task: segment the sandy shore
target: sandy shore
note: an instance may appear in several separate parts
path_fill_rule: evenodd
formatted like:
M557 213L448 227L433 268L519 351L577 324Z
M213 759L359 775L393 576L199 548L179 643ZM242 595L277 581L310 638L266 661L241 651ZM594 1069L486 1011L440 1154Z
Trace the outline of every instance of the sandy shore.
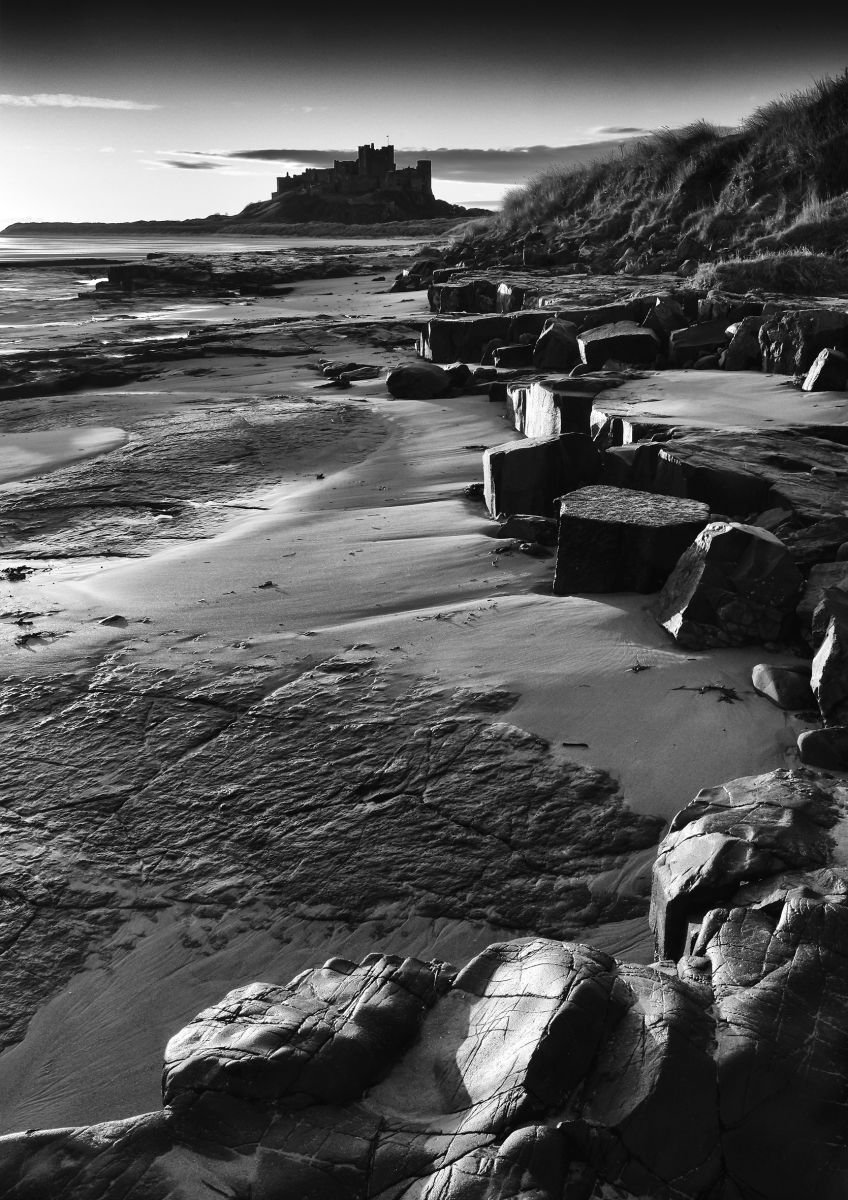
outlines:
M7 687L28 698L12 706L13 734L28 739L40 794L69 787L67 761L54 769L40 758L38 725L52 689L114 665L145 678L201 675L206 680L267 671L285 680L326 659L362 656L383 680L415 678L440 689L506 690L518 696L505 721L545 740L559 757L611 773L629 810L668 819L702 787L790 762L800 723L753 693L749 676L762 648L705 654L680 651L651 620L644 596L556 597L551 594L552 561L499 550L492 521L462 490L481 476L481 449L515 439L499 406L478 395L439 401L392 401L380 377L335 393L316 389L319 357L349 358L383 367L412 354L410 324L427 318L424 293L388 295L385 283L358 278L300 284L284 303L250 305L251 319L284 317L305 336L306 352L283 357L222 355L198 364L184 362L152 383L13 405L19 424L0 461L5 480L61 478L81 496L96 462L101 483L116 455L155 446L148 459L199 480L195 526L157 535L144 523L138 555L6 558L3 567L26 562L35 568L24 580L0 585L2 670ZM45 984L23 1039L0 1054L0 1129L97 1121L156 1107L161 1046L192 1013L254 977L279 981L333 953L356 958L374 948L461 961L490 941L527 930L473 917L428 916L389 902L360 922L253 908L250 920L194 910L188 904L128 913L55 988ZM228 405L239 422L275 403L280 426L298 413L291 442L260 432L272 448L252 474L235 469L211 486L202 435ZM652 953L644 917L586 922L579 936L631 960L649 961ZM647 398L665 413L726 420L726 398L705 378L685 400L651 378ZM653 852L648 847L586 881L589 889L643 893ZM738 702L722 704L707 683L736 689ZM99 785L118 786L105 768ZM21 627L37 635L20 644ZM633 383L626 402L641 400Z

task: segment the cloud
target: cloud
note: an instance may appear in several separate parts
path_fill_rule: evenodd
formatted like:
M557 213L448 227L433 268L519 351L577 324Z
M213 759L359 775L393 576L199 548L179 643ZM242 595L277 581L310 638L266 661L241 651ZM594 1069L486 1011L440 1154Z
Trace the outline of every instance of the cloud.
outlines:
M643 127L621 126L601 126L593 129L591 132L596 135L611 135L615 136L628 135L644 135L648 134L652 131Z
M112 109L127 110L152 110L161 107L156 104L147 104L129 100L107 98L64 93L38 93L29 95L0 93L0 105L28 108L43 107Z
M566 146L537 145L533 146L491 149L470 148L395 149L398 166L412 165L418 158L431 159L434 179L505 184L514 184L549 168L561 165L578 165L609 156L630 139L621 136ZM356 158L356 149L257 148L228 151L176 151L184 161L212 161L219 164L235 160L274 163L284 165L286 170L297 172L308 167L328 167L337 159Z
M207 161L188 161L168 159L164 161L163 165L185 170L212 170L219 169L220 164Z

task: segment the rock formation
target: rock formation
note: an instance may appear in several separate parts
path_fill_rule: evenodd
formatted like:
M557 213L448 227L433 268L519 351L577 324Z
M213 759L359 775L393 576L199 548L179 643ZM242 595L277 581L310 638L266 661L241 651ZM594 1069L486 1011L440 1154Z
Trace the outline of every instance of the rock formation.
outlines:
M844 1075L848 1054L844 1014L848 996L848 876L841 852L848 805L839 781L801 769L736 780L703 792L675 818L655 861L653 917L659 959L649 966L631 966L581 944L538 938L493 945L458 972L448 965L372 953L359 964L335 958L281 986L258 983L232 992L177 1033L166 1047L162 1111L98 1126L17 1134L0 1139L0 1190L12 1200L208 1200L225 1194L243 1200L419 1196L444 1200L655 1200L840 1199L848 1187L848 1145L844 1133Z

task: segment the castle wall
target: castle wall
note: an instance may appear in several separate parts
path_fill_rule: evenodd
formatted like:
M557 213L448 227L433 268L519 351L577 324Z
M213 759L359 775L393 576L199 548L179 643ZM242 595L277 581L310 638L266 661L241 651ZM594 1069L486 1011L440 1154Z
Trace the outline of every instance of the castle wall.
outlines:
M352 160L335 160L332 168L309 168L297 176L277 177L277 189L272 198L294 191L308 191L326 195L363 196L382 190L395 191L428 199L432 199L431 166L430 160L418 160L416 167L395 168L394 146L376 147L371 143L359 147L358 159Z

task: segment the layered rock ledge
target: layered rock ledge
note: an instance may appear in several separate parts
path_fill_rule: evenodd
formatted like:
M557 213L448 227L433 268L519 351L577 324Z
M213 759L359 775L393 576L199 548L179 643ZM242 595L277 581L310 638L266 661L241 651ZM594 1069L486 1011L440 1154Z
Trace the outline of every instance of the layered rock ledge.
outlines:
M96 1126L16 1134L0 1140L0 1188L12 1200L81 1200L321 1197L426 1197L432 1200L592 1200L678 1197L682 1200L796 1200L800 1195L835 1200L848 1188L848 1146L844 1137L848 918L848 794L840 779L802 769L740 779L703 792L674 820L655 862L653 917L659 957L652 965L631 966L584 945L537 937L492 945L457 973L450 965L372 953L358 964L335 958L281 986L259 983L232 992L173 1036L165 1053L162 1112Z

